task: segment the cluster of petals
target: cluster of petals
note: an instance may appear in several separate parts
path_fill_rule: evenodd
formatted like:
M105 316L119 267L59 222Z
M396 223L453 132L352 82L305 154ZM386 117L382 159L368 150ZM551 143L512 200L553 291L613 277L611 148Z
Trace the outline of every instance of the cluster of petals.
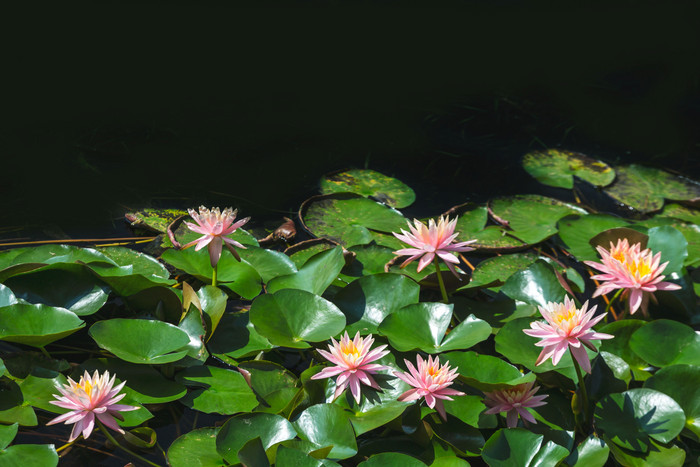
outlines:
M359 330L352 340L346 331L339 342L331 338L332 344L328 345L329 351L317 350L321 355L335 365L326 368L312 377L312 379L320 379L332 377L337 375L336 388L334 398L338 398L348 386L356 402L360 403L361 389L361 383L378 390L380 389L376 382L371 375L388 367L378 364L371 363L387 355L389 351L385 350L386 345L379 346L375 349L371 349L374 340L371 334L364 338L360 337Z
M484 412L487 414L495 414L503 412L507 412L506 418L508 428L513 428L517 426L518 415L520 415L523 419L532 423L537 422L527 408L537 407L547 404L543 401L549 395L535 395L539 389L539 386L533 387L534 382L527 382L516 386L487 393L484 402L490 408Z
M423 360L419 354L417 357L417 369L409 360L403 360L410 372L394 372L395 375L414 388L403 393L398 399L400 401L411 401L425 398L427 405L431 408L435 408L444 420L446 420L446 414L442 399L447 400L453 400L450 396L456 396L465 395L462 392L448 388L458 376L457 368L451 369L449 364L441 365L437 357L434 358L429 356L428 360Z
M454 267L459 261L452 253L470 251L474 249L467 246L477 240L472 240L464 242L453 243L459 234L454 232L458 218L450 220L441 216L437 223L431 218L427 226L416 218L412 223L408 222L410 233L401 228L401 234L393 233L395 237L412 247L394 251L394 255L410 257L401 264L402 268L420 257L417 271L421 271L434 260L436 255L445 262L452 273L458 277Z
M66 424L74 424L69 442L75 441L82 431L83 438L88 438L94 429L95 417L107 427L123 434L124 432L118 425L115 419L123 420L123 416L119 412L136 410L140 407L117 404L126 394L118 394L125 385L125 381L114 387L115 376L110 377L109 372L105 371L101 376L96 370L91 378L87 370L77 383L68 377L68 384L56 387L61 395L53 394L57 401L48 401L52 404L70 410L70 411L55 418L48 422L47 426L62 422Z
M586 373L591 373L591 365L585 347L597 351L591 340L609 339L615 336L597 332L590 328L604 318L605 314L594 317L596 306L587 311L588 302L585 302L581 308L577 309L574 301L567 296L563 303L548 302L545 306L540 306L539 310L546 322L537 321L530 323L531 329L522 330L525 334L542 339L534 345L544 347L536 362L537 366L550 358L555 366L569 348L573 356Z
M678 284L662 281L666 277L662 273L669 262L661 263L661 252L655 254L649 249L641 250L641 243L636 243L630 246L627 239L619 239L616 245L611 242L609 251L598 245L597 250L601 257L601 263L590 261L584 262L602 273L591 277L602 282L593 295L595 297L606 294L617 289L626 289L624 293L629 303L629 310L632 315L641 307L644 314L646 312L649 298L658 290L677 290L681 288Z
M194 250L198 251L207 246L209 251L211 266L215 267L221 257L222 247L225 243L226 246L236 259L240 261L240 256L232 246L245 249L245 247L240 243L227 237L249 221L250 218L244 218L234 222L238 211L227 207L222 213L216 206L210 210L203 206L200 206L198 214L193 208L188 210L190 216L196 223L185 222L186 226L192 231L202 235L203 236L183 246L183 249L196 245Z

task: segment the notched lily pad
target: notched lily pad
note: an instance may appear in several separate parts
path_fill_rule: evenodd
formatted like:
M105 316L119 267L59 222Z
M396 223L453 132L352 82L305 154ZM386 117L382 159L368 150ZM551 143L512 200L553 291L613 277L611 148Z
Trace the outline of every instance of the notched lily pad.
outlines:
M615 172L609 165L580 153L556 149L532 152L525 155L522 162L523 168L539 182L549 186L572 189L574 185L573 175L594 185L603 187L612 183L615 178Z
M329 173L322 178L320 184L320 190L322 194L342 192L350 192L374 198L393 207L400 208L407 207L415 201L415 194L411 188L399 180L372 170L362 169L353 169Z
M632 164L632 165L617 168L617 181L604 191L614 199L643 213L656 211L662 208L665 199L679 201L695 201L700 200L700 183L686 178L676 176L659 169Z

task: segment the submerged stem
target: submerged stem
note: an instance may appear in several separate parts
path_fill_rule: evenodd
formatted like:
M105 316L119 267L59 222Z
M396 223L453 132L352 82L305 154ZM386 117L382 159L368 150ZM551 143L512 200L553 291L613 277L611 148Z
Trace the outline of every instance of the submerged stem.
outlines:
M440 289L442 295L443 303L448 304L449 300L441 273L438 257L436 255L434 261L435 262L436 272Z
M583 380L583 376L579 364L570 349L572 359L577 376L578 380L578 383L582 399L584 422L587 428L590 423L590 409L588 396L587 391L585 384Z
M162 467L158 464L154 463L123 446L113 437L102 423L102 422L97 419L94 420L100 429L110 442L116 447L121 449L127 453L144 462L152 466L157 467Z

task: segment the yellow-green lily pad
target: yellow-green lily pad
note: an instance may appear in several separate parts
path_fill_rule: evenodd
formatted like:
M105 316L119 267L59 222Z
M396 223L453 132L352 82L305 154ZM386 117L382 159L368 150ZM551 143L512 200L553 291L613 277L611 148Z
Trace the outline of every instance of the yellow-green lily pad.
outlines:
M540 182L550 186L571 189L574 185L573 175L594 185L603 187L612 183L615 178L615 171L609 165L580 153L556 149L550 149L543 151L537 151L526 154L523 158L522 165L527 172Z

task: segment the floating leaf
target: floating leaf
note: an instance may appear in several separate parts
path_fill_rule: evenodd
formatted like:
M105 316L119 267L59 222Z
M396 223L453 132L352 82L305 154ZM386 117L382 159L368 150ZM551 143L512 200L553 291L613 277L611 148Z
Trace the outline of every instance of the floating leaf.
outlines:
M370 196L393 207L400 208L408 206L414 202L415 194L412 189L399 180L372 170L352 169L325 175L320 181L320 190L322 194L342 192L350 192L359 194L367 197Z
M369 457L369 459L359 464L358 467L427 467L427 464L409 455L397 452L383 452L385 453L376 454Z
M645 387L608 395L596 404L595 415L596 426L604 434L619 446L635 451L646 452L650 446L652 438L663 443L668 443L679 434L685 423L685 414L679 405L670 397L660 392Z
M53 467L58 465L59 458L54 445L18 444L9 447L0 451L0 464L4 467L23 467L30 466Z
M594 435L590 435L580 443L566 460L567 464L572 466L579 465L584 465L588 467L603 467L608 460L610 449L604 441Z
M34 305L17 303L9 306L0 308L0 340L28 345L36 347L43 347L55 341L65 337L77 331L85 325L84 321L68 310L40 304Z
M502 285L513 274L526 268L536 261L538 257L533 253L513 253L489 258L478 264L472 274L469 284L459 288L459 290L477 287L496 287Z
M568 215L587 215L586 211L578 207L555 199L537 195L518 195L490 200L488 204L489 212L496 221L512 229L509 234L528 244L538 243L557 233L557 222L562 218Z
M250 412L258 403L257 399L242 374L238 372L211 366L192 366L176 374L175 379L179 382L191 387L197 387L180 400L187 407L206 413L217 413L225 415L229 415L241 412Z
M646 246L655 254L661 252L661 263L669 262L664 269L663 274L667 276L673 273L677 273L681 271L685 260L688 255L687 249L688 243L682 233L673 227L669 226L651 227L648 232L649 240Z
M63 411L48 401L55 400L53 395L58 393L57 386L67 384L67 379L62 373L46 370L44 371L36 371L25 378L19 385L22 392L23 400L23 404L51 412Z
M669 217L682 220L692 224L700 224L700 211L689 207L673 203L665 205L663 211L659 215L663 217Z
M632 467L680 466L685 465L686 451L678 445L666 445L650 440L650 448L648 452L636 452L620 448L606 437L609 446L614 458L622 465Z
M615 339L609 339L601 341L600 351L608 352L621 358L629 365L636 379L644 381L651 375L646 370L649 366L647 362L634 352L629 345L629 341L632 335L639 329L647 323L643 321L632 319L625 319L602 326L599 331L605 333L613 335Z
M567 294L565 290L562 286L553 269L549 264L542 260L538 260L526 269L520 271L510 276L501 289L502 292L512 299L538 306L544 306L549 302L563 302L564 298Z
M341 332L345 326L345 316L334 304L317 295L302 290L292 289L284 289L272 294L261 295L253 301L250 311L250 320L258 332L273 344L295 348L307 348L311 346L306 342L319 342L324 341Z
M401 228L407 228L406 219L397 211L386 206L355 194L349 193L338 193L328 195L314 196L303 203L300 210L300 217L305 228L317 237L326 237L341 244L347 248L354 245L367 244L374 240L379 244L383 243L380 237L375 237L371 231L377 231L385 233L399 232Z
M250 322L248 313L242 313L238 314L230 313L226 313L222 318L216 332L212 337L208 344L210 351L214 354L225 354L234 359L242 358L275 347L265 337L261 336Z
M574 185L573 175L594 185L603 187L612 183L615 178L615 171L609 166L603 162L589 157L580 153L556 149L532 152L525 155L522 162L523 168L539 182L549 186L572 189Z
M679 322L664 319L654 321L643 326L631 335L629 342L629 346L639 357L653 365L659 367L680 364L700 365L700 335L691 328Z
M294 428L301 439L312 442L320 448L328 446L333 446L328 456L335 459L347 459L357 453L357 446L353 429L349 419L341 407L331 404L316 404L303 411L293 423Z
M372 244L366 245L356 245L347 249L351 252L356 254L355 259L342 270L342 276L353 278L383 273L385 264L396 257L393 252L394 250L385 246Z
M140 211L125 214L125 218L130 222L132 227L145 229L159 233L165 233L169 225L178 218L184 216L188 215L187 211L176 209L160 209L146 208Z
M288 408L289 404L298 396L301 390L301 385L297 377L283 367L274 363L262 360L251 360L240 363L239 368L250 373L249 381L252 388L261 400L259 404L252 410L256 412L276 413L284 415L284 411Z
M482 457L491 467L514 467L529 466L531 462L535 457L540 449L542 442L544 436L533 433L521 428L515 428L513 429L500 429L487 440L483 448Z
M376 332L378 325L391 313L407 305L418 302L420 288L417 283L402 275L382 273L363 277L348 285L335 296L333 301L345 315L347 320L346 330L353 336L358 330L363 335Z
M694 365L673 365L661 369L653 376L644 383L644 387L661 392L669 396L679 404L683 410L686 418L685 426L700 439L700 366Z
M178 361L188 353L186 347L190 341L188 334L175 326L161 321L153 320L129 319L111 319L109 320L99 321L92 325L89 331L90 335L100 347L112 353L119 358L128 362L144 364L160 364ZM130 337L126 340L124 336Z
M673 228L681 232L687 244L687 256L683 264L685 266L697 267L700 263L700 225L684 222L671 218L655 216L655 217L638 223L637 226L653 227L666 226Z
M459 368L460 379L466 382L467 384L484 392L490 392L496 390L502 389L535 380L536 375L533 373L523 374L514 366L497 357L477 354L476 352L469 351L467 352L450 352L443 355L450 363L453 368Z
M338 467L341 465L325 459L317 459L306 453L298 449L285 446L283 443L277 450L275 466L280 467Z
M11 289L3 284L0 284L0 308L18 303L19 302L17 298L14 294Z
M675 200L694 200L700 198L700 185L691 180L675 176L658 169L633 164L631 165L617 168L617 181L605 190L608 195L620 202L645 213L656 211L663 207L664 199Z
M267 286L267 292L272 293L284 289L297 289L321 295L326 289L337 277L340 271L345 264L341 247L335 247L335 248L318 253L308 260L296 273L277 277L269 282Z
M570 216L566 217L560 220L557 225L559 232L559 237L563 240L567 247L568 251L572 254L580 261L586 260L593 261L599 260L598 254L594 247L590 244L590 240L602 232L612 229L628 225L628 222L623 219L609 215L599 214L590 214L582 217Z
M291 274L297 272L297 268L294 263L288 256L283 253L254 246L249 246L245 249L238 249L239 253L242 259L248 262L259 274L263 282L266 283L272 279L279 276Z
M259 437L265 450L280 442L292 439L296 436L296 432L289 421L278 415L261 413L243 414L232 417L221 427L216 439L216 447L218 452L228 463L235 464L239 462L237 452L249 441Z
M493 328L492 332L495 334L506 323L515 319L532 316L538 313L537 307L523 302L517 302L507 297L500 292L493 300L479 301L457 296L453 299L455 306L455 314L461 318L474 314L476 317L485 321Z
M491 332L490 326L485 322L472 316L467 317L445 336L448 327L452 318L452 305L447 305L440 303L428 303L424 302L407 306L387 316L378 328L379 332L387 337L394 348L400 351L409 351L417 348L431 354L450 350L467 349L489 337Z

